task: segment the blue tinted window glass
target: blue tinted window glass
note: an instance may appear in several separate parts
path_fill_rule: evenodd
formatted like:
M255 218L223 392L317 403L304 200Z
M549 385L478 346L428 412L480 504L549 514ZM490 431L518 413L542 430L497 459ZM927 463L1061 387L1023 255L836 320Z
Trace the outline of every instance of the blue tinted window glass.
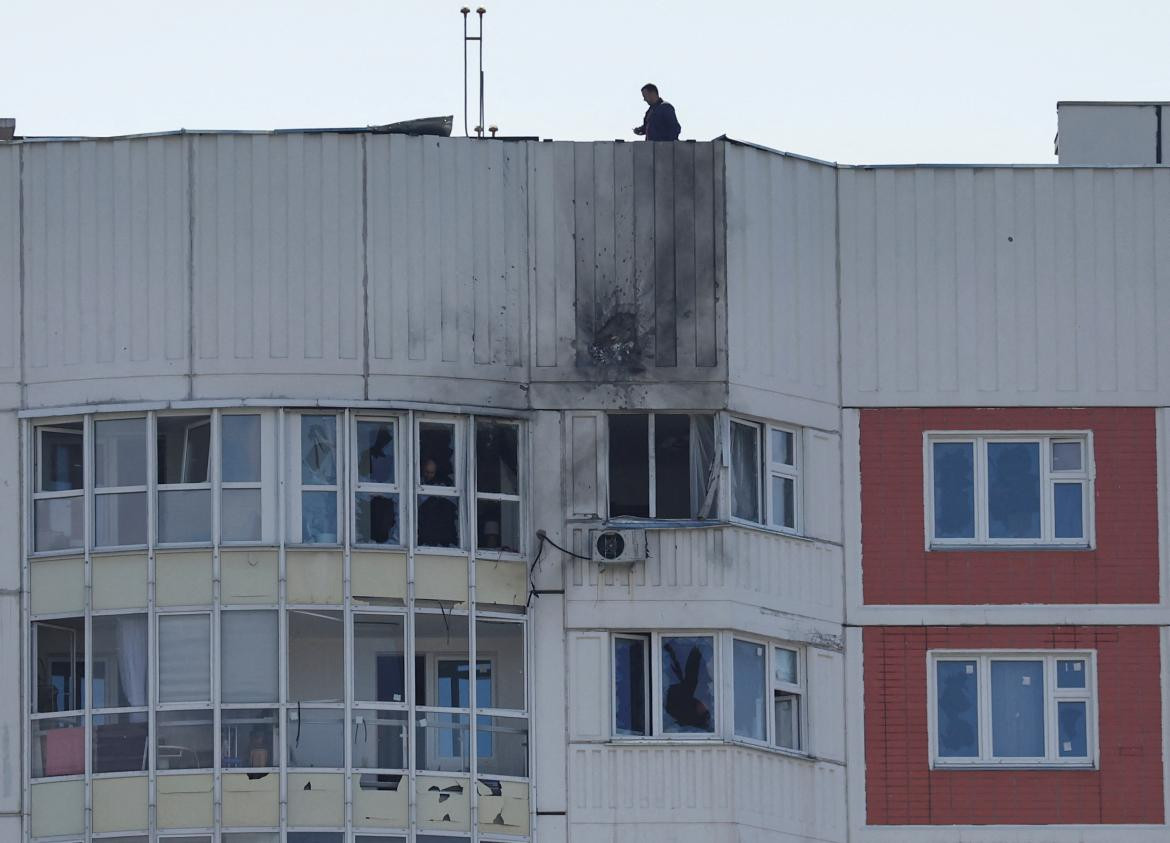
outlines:
M616 730L619 735L647 735L646 664L646 642L640 639L618 638L614 641Z
M736 639L733 644L734 710L734 727L735 735L761 741L766 740L766 711L765 707L766 689L766 650L764 645Z
M1073 758L1088 756L1087 726L1087 707L1085 702L1058 702L1058 724L1059 756Z
M992 753L994 757L1008 758L1019 757L1041 757L1045 756L1043 661L1005 661L991 662L992 734Z
M939 661L936 666L937 690L938 756L943 757L977 757L978 751L977 670L975 661Z
M993 538L1039 538L1041 534L1039 443L1022 443L992 442L987 444L989 536Z
M1057 660L1057 688L1086 688L1086 672L1084 660Z
M934 537L939 538L975 538L974 492L974 447L972 443L934 443L933 449L934 491Z
M1054 490L1055 538L1080 538L1084 536L1082 509L1082 487L1080 483L1056 483Z

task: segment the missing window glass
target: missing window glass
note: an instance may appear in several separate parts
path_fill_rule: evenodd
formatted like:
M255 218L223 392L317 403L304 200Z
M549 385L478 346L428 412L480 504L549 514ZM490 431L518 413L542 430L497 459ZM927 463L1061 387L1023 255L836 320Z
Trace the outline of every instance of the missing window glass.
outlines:
M711 414L614 414L609 417L609 450L610 516L685 520L708 518L714 513L715 449L714 418Z

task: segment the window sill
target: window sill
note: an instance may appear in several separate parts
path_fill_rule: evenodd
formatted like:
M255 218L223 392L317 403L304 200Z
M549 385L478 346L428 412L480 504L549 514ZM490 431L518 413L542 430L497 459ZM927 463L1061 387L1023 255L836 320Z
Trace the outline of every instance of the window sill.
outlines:
M1005 763L982 762L962 763L942 763L935 761L931 766L932 771L1019 771L1023 770L1051 772L1062 771L1077 771L1082 772L1099 770L1099 766L1093 762L1071 763L1039 762Z
M1096 550L1094 546L1087 544L1041 544L1037 543L971 544L941 544L931 543L928 547L928 552L993 552L998 551L1017 552L1028 551L1051 552L1083 552Z
M692 738L682 736L669 738L658 736L654 737L614 736L604 742L608 745L621 748L644 747L677 747L698 745L748 749L772 755L781 756L798 761L820 762L825 760L804 752L743 740L706 736L699 736Z
M684 529L689 530L702 529L740 528L799 541L822 543L827 540L812 537L804 534L757 523L735 519L728 520L712 519L695 520L647 519L628 517L602 519L601 529L656 529L667 530Z

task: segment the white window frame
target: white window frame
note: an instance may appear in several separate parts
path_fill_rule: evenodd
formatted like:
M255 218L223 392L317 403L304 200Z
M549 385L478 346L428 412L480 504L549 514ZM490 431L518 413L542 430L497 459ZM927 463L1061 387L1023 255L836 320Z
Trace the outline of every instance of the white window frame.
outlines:
M274 469L274 440L275 417L271 412L257 408L244 408L240 409L216 411L213 426L214 453L216 462L213 474L216 484L213 504L216 515L214 519L218 542L230 546L264 545L271 544L276 519L273 514L276 500L276 475ZM260 441L260 479L256 481L224 481L222 468L223 452L223 420L230 416L257 416L259 421ZM260 508L261 526L259 540L225 540L222 536L222 493L226 490L258 490L260 494Z
M153 413L97 414L88 428L91 432L85 455L91 466L86 476L92 478L93 488L92 499L89 504L92 509L92 532L89 538L94 550L105 551L127 548L140 548L149 546L156 541L151 515L152 511L151 491L154 486L155 458ZM145 473L144 483L140 485L98 487L97 482L97 426L102 422L139 419L143 421L143 441ZM117 494L141 493L145 501L146 519L145 542L136 544L99 545L97 541L98 519L96 510L99 497Z
M752 419L740 416L728 416L725 440L727 449L726 462L729 468L729 478L727 498L728 520L733 523L762 527L790 535L803 535L803 501L804 493L801 472L803 457L802 428L775 422ZM734 423L755 429L757 446L757 469L756 484L761 516L759 521L734 516L734 500L735 468L731 453L731 427ZM771 481L773 477L781 477L793 480L794 514L794 526L778 524L773 520L773 498ZM789 465L774 461L772 442L772 431L791 434L793 443L793 464Z
M923 437L924 532L927 550L981 546L1004 547L1065 547L1075 549L1092 549L1095 545L1095 468L1092 432L1087 430L1065 431L926 431ZM1041 536L1036 538L993 538L989 536L987 443L1038 444L1040 453L1040 508ZM972 444L974 452L974 493L975 537L935 538L934 463L934 445L943 443ZM1054 486L1062 481L1082 483L1082 523L1084 536L1075 538L1055 538ZM1055 471L1051 468L1053 443L1078 442L1083 453L1080 471Z
M725 699L729 696L721 691L724 681L725 631L708 629L698 630L671 629L650 631L624 630L609 635L608 654L610 682L608 691L610 712L610 731L613 741L669 740L674 741L720 741L725 738L727 721ZM713 695L712 730L708 732L668 732L664 730L662 663L662 648L664 639L677 637L692 638L704 637L712 639L712 663ZM647 721L649 732L646 736L618 734L616 727L616 665L613 656L613 643L616 638L638 638L648 641L650 646L647 702L649 709Z
M469 519L474 526L473 534L468 539L474 541L477 555L492 558L519 559L524 555L526 547L526 515L522 500L525 493L524 460L525 448L524 427L518 419L480 415L471 417L470 441L472 450L472 458L468 461L473 475L472 485L473 511L469 513ZM480 492L478 488L478 459L477 444L478 426L481 422L515 427L517 438L517 494L486 492ZM501 549L479 547L479 500L507 502L515 502L518 511L519 547L517 551L508 551Z
M219 433L216 415L211 408L204 410L159 413L155 414L152 430L152 441L157 443L159 421L163 419L187 418L194 419L206 419L208 435L207 476L204 482L189 482L185 480L163 484L156 481L154 485L155 504L154 508L156 545L164 547L201 546L212 544L215 538L215 523L208 524L208 537L205 541L187 542L167 542L162 540L161 503L164 494L168 492L206 491L208 495L208 514L214 522L215 495L212 490L218 475L219 447ZM147 473L157 479L161 457L156 446L152 449L153 460L148 462ZM188 425L184 433L182 469L185 473L191 429L203 425Z
M343 413L337 411L304 409L285 414L288 422L286 457L288 465L288 484L289 492L286 504L288 512L288 544L309 547L335 547L343 543L342 524L343 517L341 496L342 480L346 473L343 465L346 429ZM333 417L335 424L334 458L335 464L335 482L331 484L302 484L301 426L304 418L314 416ZM303 508L302 497L304 492L332 492L335 497L335 541L306 543L303 536Z
M403 431L407 426L405 416L398 414L355 413L350 420L350 437L353 444L350 462L350 532L353 547L380 549L405 547L409 539L412 522L407 512L411 505L407 498L402 477L408 450L403 441ZM380 424L391 424L393 428L393 439L395 482L390 484L360 481L360 441L358 435L358 426L362 421ZM357 497L360 493L390 495L396 496L398 503L398 541L393 543L359 542L357 527Z
M623 632L612 633L609 641L610 683L609 681L610 731L615 740L636 740L654 737L653 715L654 699L652 695L655 684L652 680L652 668L654 642L652 632ZM644 647L643 666L645 710L643 716L647 731L643 735L623 733L619 731L617 721L618 712L616 703L617 685L617 661L615 657L616 644L617 640L633 640L641 642Z
M468 525L471 521L466 511L468 507L466 489L467 482L466 457L466 417L449 415L427 415L419 414L415 416L412 434L412 463L410 468L414 491L410 503L412 509L410 523L413 546L426 552L445 553L465 553L470 544ZM419 439L422 424L452 425L454 446L452 486L423 485L421 473L422 448ZM449 547L421 545L418 540L419 520L417 516L417 510L424 496L442 497L455 501L458 509L458 541L456 545Z
M89 464L89 452L84 417L65 417L49 423L37 425L33 428L33 446L32 463L34 475L31 485L31 503L29 517L32 527L30 542L33 555L50 554L73 554L84 551L87 542L84 527L79 546L49 550L37 550L36 545L37 530L36 519L36 506L38 502L47 500L77 498L82 499L83 525L84 521L86 489ZM45 432L80 435L82 450L82 483L80 488L60 491L38 491L38 487L43 486L43 460L42 437ZM61 425L75 423L82 425L78 431L67 429Z
M1099 762L1096 650L932 650L927 652L928 722L931 768L1060 768L1097 769ZM1046 753L1044 757L993 757L991 666L992 661L1042 661L1044 674L1044 721ZM973 759L938 755L937 664L948 661L975 661L977 674L977 715L979 754ZM1089 757L1061 758L1059 752L1058 703L1063 701L1086 702L1086 746ZM1081 660L1085 662L1086 677L1085 688L1057 688L1057 663L1063 660Z
M727 651L729 702L725 707L727 714L727 732L731 740L759 747L802 756L808 756L808 694L806 686L805 647L796 643L735 632L728 634ZM731 673L734 669L734 645L737 640L765 648L765 737L763 741L735 733L735 677ZM795 725L799 739L797 747L782 746L778 743L779 733L775 717L775 696L777 692L790 693L798 698L798 711ZM779 648L796 653L797 683L780 682L776 675L776 652Z

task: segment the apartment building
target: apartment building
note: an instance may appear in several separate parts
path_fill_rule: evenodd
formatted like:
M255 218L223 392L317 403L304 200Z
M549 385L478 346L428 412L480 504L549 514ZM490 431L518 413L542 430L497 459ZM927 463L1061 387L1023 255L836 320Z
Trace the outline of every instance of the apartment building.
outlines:
M1170 348L1159 329L1168 303L1170 179L1160 165L1160 104L1061 105L1061 166L846 167L729 140L659 145L406 137L366 129L12 140L0 146L0 437L0 635L0 839L36 843L421 843L553 841L1149 841L1166 839L1168 662L1164 484Z

